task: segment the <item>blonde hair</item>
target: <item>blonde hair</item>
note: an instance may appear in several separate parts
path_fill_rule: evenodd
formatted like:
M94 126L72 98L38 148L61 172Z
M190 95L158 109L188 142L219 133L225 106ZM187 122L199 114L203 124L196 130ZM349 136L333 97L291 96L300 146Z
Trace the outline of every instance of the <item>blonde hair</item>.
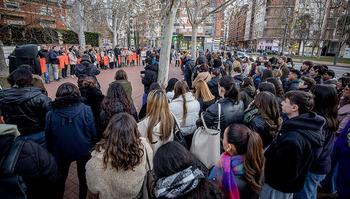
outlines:
M146 117L144 118L149 118L147 132L147 137L149 140L151 144L152 142L152 137L153 129L159 122L160 124L160 133L163 141L167 141L170 136L171 135L175 120L169 109L168 99L165 92L162 90L153 90L148 94L147 103Z
M274 69L273 71L273 75L275 78L283 76L282 75L282 74L281 70L278 69Z
M202 97L204 102L207 102L212 100L216 98L212 95L212 94L209 89L209 87L208 87L206 82L202 80L199 80L195 86L196 90L195 96L198 101L198 98Z

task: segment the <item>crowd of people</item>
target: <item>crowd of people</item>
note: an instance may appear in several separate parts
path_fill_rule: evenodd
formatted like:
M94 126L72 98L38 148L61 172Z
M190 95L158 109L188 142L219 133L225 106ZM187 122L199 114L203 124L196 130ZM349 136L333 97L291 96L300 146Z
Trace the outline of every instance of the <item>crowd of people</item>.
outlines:
M25 181L27 198L63 198L69 169L72 162L76 161L79 184L79 198L163 198L317 198L318 187L331 194L338 193L338 198L349 198L350 164L350 74L346 73L339 77L325 65L315 65L310 61L304 61L300 69L294 68L292 59L285 57L273 57L269 60L259 57L255 60L251 57L242 59L234 53L199 51L195 61L189 53L173 50L171 56L175 61L175 66L180 68L185 79L170 79L165 89L157 83L159 63L159 51L144 50L139 53L146 69L140 73L144 90L141 109L137 113L132 96L132 86L125 71L120 69L118 48L108 51L118 58L110 68L118 68L106 94L102 93L96 76L103 67L95 56L101 53L91 48L81 55L74 45L67 50L72 74L78 76L77 84L63 83L58 87L55 99L49 99L42 86L36 86L30 66L21 65L9 75L7 79L12 88L0 91L0 149L0 158L6 158L15 142L25 141L14 170ZM195 142L197 130L203 128L218 130L220 154L216 164L208 166L190 151ZM41 56L50 58L55 80L59 82L58 71L60 62L51 61L59 54L56 46L49 54L43 45ZM50 64L46 64L45 82L49 83ZM79 56L80 60L71 62ZM135 64L140 63L136 58Z

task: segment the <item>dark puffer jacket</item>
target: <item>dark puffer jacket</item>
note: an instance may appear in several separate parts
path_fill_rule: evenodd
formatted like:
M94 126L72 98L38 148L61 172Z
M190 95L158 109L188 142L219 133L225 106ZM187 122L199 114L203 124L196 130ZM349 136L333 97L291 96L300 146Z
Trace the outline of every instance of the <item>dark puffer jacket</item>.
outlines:
M263 143L263 147L265 148L269 145L270 145L274 137L270 134L268 129L268 125L262 117L260 113L252 118L251 119L248 123L247 125L252 131L256 132L261 136Z
M313 162L314 154L312 149L321 147L324 143L324 137L321 132L322 127L325 123L324 119L313 112L309 112L287 120L282 125L281 133L279 133L265 152L265 156L266 160L265 165L265 181L268 185L277 190L286 193L294 193L299 192L303 188L306 177Z
M208 128L215 129L217 129L218 125L218 103L222 104L221 105L221 115L220 120L221 136L223 136L223 133L227 127L231 124L236 123L243 123L244 113L244 105L242 101L235 105L229 98L223 98L216 103L210 106L205 113L203 117ZM201 118L199 118L196 123L197 127L203 126L203 124Z
M98 68L88 61L82 61L81 63L76 65L75 72L75 74L78 78L78 87L81 87L84 79L88 76L92 77L97 81L99 89L100 87L100 85L96 77L96 75L100 74L100 70Z
M58 59L59 53L55 51L50 51L49 55L50 61L52 64L59 64L59 60Z
M4 117L5 123L10 124L16 124L22 136L27 135L38 133L44 131L45 123L45 118L46 114L50 109L49 104L51 101L51 99L45 95L43 89L29 86L22 88L13 88L0 91L0 108Z
M46 63L50 63L50 59L48 50L47 50L42 49L38 51L39 57L41 58L45 58Z
M27 139L24 144L22 149L19 155L17 163L15 167L14 172L22 176L27 188L26 194L28 199L45 199L50 198L54 199L59 198L60 188L61 175L60 170L57 164L55 159L48 151L37 144ZM15 136L11 134L7 134L3 135L0 135L0 158L1 158L7 155L14 140ZM3 130L3 126L1 126L6 124L0 124L1 125L0 129Z
M80 87L79 89L81 93L81 96L85 98L84 104L85 104L91 107L95 120L96 123L98 123L99 116L100 110L100 105L104 97L100 89L93 87Z
M155 82L157 82L158 74L158 64L156 63L152 63L154 64L147 65L145 68L145 73L143 78L142 79L142 83L144 86L144 92L148 94L150 89L151 84Z
M213 96L214 94L215 98L215 99L219 99L220 98L219 95L218 91L219 77L212 77L212 79L211 80L207 82L207 84Z
M202 55L199 55L196 61L196 66L204 63L207 63L207 60L205 59L207 59L205 55L204 54L200 54Z
M298 86L301 81L301 79L299 79L292 81L288 80L285 85L284 90L285 93L289 91L295 90L299 90L299 87Z

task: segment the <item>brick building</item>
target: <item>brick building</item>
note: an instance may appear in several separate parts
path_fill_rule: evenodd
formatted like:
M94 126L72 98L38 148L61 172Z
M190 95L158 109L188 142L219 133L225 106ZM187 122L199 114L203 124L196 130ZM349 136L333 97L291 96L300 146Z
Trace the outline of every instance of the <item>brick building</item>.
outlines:
M0 25L25 25L31 27L48 27L62 29L67 29L63 23L58 17L59 8L56 0L0 0ZM64 17L67 10L68 10L68 6L64 6L62 13Z
M215 14L208 17L206 19L203 23L198 25L197 40L197 48L203 50L209 48L205 45L211 43L213 39L222 39L224 32L223 27L224 29L224 12L219 13ZM176 41L178 42L173 46L180 49L186 50L190 49L192 44L191 40L192 32L192 28L189 22L188 18L188 14L185 5L181 4L177 12L174 25L173 32L174 37L180 33L184 35L183 41ZM220 5L225 1L221 0L215 0L212 4L208 9L209 10L215 9L218 5Z

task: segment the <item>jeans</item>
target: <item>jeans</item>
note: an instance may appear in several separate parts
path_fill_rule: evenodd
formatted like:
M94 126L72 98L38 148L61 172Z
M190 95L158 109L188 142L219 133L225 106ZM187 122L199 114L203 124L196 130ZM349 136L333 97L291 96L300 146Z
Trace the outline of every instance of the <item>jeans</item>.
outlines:
M302 199L306 198L307 199L317 199L317 189L319 184L326 176L326 174L317 174L309 172L308 172L304 185L303 189L297 193L294 193L293 198L296 199Z
M46 148L45 133L45 131L41 132L35 134L31 134L29 135L16 137L15 140L30 140L38 144L44 148Z
M85 170L86 172L85 166L89 159L90 159L90 155L89 155L76 160L77 167L77 171L79 182L79 199L85 199L87 195L87 191L88 189L86 179ZM61 170L62 176L62 182L61 189L62 199L64 194L65 188L65 182L68 176L70 166L73 161L56 160Z
M59 65L57 64L52 64L54 77L54 80L58 80L59 70Z
M260 199L292 199L293 197L293 193L284 193L274 189L271 187L266 183L265 183L260 193Z
M190 90L192 87L192 81L191 76L193 75L189 74L186 74L185 72L184 78L185 76L185 81L186 81L189 88Z
M47 83L51 82L50 81L49 72L50 74L50 63L46 63L46 72L44 74L46 84Z
M75 65L70 65L70 74L71 76L75 75Z
M142 106L147 103L147 99L148 95L147 93L144 93L142 99Z
M332 152L331 155L331 171L328 173L323 181L321 181L320 185L321 185L323 190L332 194L335 194L337 191L336 180L337 180L339 161L338 163L339 158L337 154L334 152Z
M113 69L114 69L115 65L115 62L110 62L109 65L110 68Z

